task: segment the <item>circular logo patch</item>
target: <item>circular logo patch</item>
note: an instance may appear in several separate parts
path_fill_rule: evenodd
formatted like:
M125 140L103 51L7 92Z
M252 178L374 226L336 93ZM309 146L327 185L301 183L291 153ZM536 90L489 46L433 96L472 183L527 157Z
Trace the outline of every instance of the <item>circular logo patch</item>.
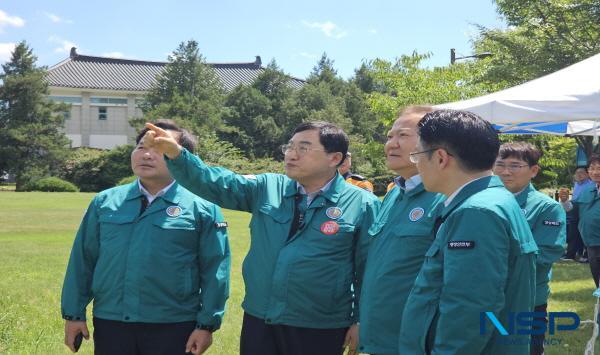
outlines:
M332 219L336 219L340 218L342 214L342 210L340 208L336 207L331 207L326 210L326 216Z
M182 213L182 209L180 207L176 206L171 206L166 209L166 211L167 215L171 217L177 217Z
M413 222L414 222L422 218L425 213L424 209L420 207L415 207L417 208L413 208L409 213L409 219Z
M332 235L337 233L339 229L339 225L337 222L333 221L327 221L322 224L320 228L321 232L326 235Z

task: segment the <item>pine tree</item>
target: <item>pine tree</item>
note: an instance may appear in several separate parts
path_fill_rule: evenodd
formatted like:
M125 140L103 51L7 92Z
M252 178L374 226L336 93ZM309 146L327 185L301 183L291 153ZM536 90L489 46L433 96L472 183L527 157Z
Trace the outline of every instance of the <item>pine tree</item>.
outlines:
M16 189L21 190L27 182L55 173L68 151L69 141L62 129L64 125L64 115L60 112L67 109L65 105L53 103L47 99L48 91L48 85L44 78L46 74L45 69L36 67L36 57L26 43L22 41L16 47L9 62L2 66L3 72L0 76L1 83L0 90L0 170L16 175Z

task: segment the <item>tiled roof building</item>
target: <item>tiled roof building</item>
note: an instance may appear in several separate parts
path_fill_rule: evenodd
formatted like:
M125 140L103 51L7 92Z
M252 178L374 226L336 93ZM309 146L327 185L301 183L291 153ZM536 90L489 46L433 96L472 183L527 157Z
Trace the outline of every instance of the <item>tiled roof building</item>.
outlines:
M157 76L161 74L167 63L80 55L73 47L69 58L49 68L47 78L49 85L51 99L72 104L71 111L65 114L67 119L65 124L66 134L71 139L73 147L84 146L107 149L122 144L131 143L136 133L128 123L129 117L142 117L142 112L135 104L156 81ZM261 65L261 60L258 55L253 63L208 63L215 71L225 90L229 91L239 85L250 85L265 70ZM305 81L290 76L290 87L301 88Z

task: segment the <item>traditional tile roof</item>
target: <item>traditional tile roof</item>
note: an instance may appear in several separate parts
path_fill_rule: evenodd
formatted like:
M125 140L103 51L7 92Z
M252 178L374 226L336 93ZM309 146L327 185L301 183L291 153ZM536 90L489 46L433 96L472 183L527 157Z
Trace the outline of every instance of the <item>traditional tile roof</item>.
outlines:
M130 91L147 91L156 82L156 78L164 69L166 62L159 62L123 59L81 55L76 53L75 48L72 48L70 57L48 69L47 79L50 86L71 88ZM253 63L208 63L215 71L227 92L241 84L249 85L265 70L261 65L261 60L258 55ZM290 76L290 85L294 88L300 88L304 85L304 81Z

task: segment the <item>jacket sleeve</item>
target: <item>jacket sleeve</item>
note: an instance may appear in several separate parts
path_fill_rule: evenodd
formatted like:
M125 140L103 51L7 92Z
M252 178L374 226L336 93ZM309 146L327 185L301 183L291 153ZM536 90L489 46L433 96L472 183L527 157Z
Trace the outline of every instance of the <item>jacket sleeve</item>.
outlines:
M353 284L354 290L354 297L353 320L356 324L359 320L359 309L360 297L364 273L368 251L370 245L371 239L368 234L368 230L374 222L380 208L381 203L376 197L365 204L365 209L363 213L363 218L356 237L355 256L355 279Z
M99 252L99 228L97 204L98 200L97 197L92 200L87 210L81 223L73 244L63 284L61 299L61 313L63 318L67 320L86 320L86 307L93 298L91 288L94 271Z
M440 296L438 320L435 330L435 338L432 354L481 354L491 334L480 335L480 312L485 311L499 312L505 305L504 292L508 275L508 264L510 247L509 232L502 219L490 211L475 209L465 209L454 212L444 224L445 234L451 236L440 246L443 257L443 284ZM471 242L472 247L466 247L464 243L450 247L449 242Z
M255 198L258 188L257 178L255 176L245 177L222 167L211 167L205 164L199 157L194 155L184 148L178 158L171 160L166 157L167 165L171 174L179 184L195 194L224 208L243 211L250 212L254 204Z
M220 327L224 313L225 303L229 296L230 268L230 252L226 228L226 224L220 210L217 206L213 205L212 215L204 215L200 232L199 241L199 269L201 293L201 308L198 313L196 319L198 326L208 326L215 330Z

